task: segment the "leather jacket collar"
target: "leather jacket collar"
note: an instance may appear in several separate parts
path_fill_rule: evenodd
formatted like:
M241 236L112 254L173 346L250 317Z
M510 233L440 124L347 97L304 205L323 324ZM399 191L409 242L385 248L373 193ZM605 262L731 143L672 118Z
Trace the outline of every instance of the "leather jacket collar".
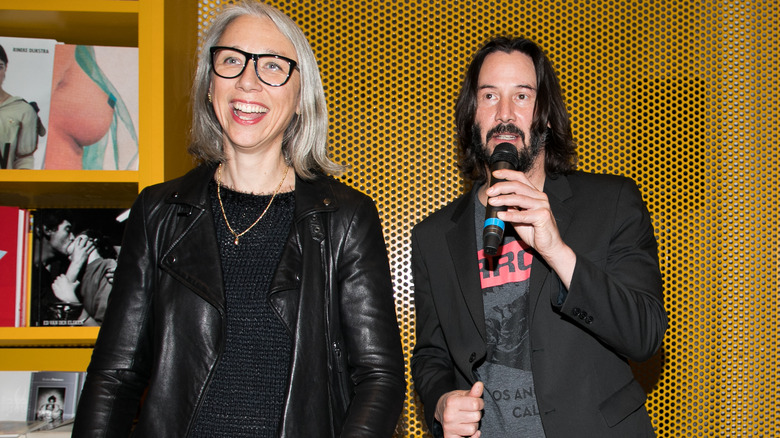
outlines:
M182 178L172 181L171 194L164 202L172 204L181 204L202 210L206 210L209 204L207 187L211 176L216 171L217 163L202 164L191 172L190 177ZM295 186L295 222L299 221L311 214L321 212L334 211L338 209L338 203L330 184L317 184L316 181L327 178L323 176L317 176L314 181L306 181L296 175Z

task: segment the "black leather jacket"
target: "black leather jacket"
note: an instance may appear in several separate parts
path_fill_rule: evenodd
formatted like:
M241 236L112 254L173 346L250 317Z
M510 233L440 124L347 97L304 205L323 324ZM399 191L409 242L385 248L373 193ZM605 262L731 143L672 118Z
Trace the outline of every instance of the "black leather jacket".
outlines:
M94 350L74 425L73 437L127 437L143 393L148 388L133 436L145 437L186 437L224 347L225 302L220 259L207 189L215 168L204 164L181 178L145 189L134 203L128 222L107 313ZM269 300L290 333L293 344L290 381L279 431L281 437L391 437L401 412L405 391L404 366L386 249L376 208L368 197L330 178L320 177L313 182L296 179L294 223L271 286Z

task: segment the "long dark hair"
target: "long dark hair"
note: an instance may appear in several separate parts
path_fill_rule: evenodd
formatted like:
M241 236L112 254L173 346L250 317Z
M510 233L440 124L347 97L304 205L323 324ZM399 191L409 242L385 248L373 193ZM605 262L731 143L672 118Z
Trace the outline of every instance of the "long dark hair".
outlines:
M551 175L572 173L576 168L577 158L576 145L573 139L569 118L555 71L541 48L532 41L524 38L497 37L487 42L474 56L466 72L462 87L455 107L455 118L460 154L458 165L464 177L474 182L482 182L486 180L486 163L483 154L479 154L481 145L475 122L478 80L481 69L486 57L492 53L500 51L508 54L515 51L528 55L533 61L537 80L537 94L533 121L530 128L530 139L547 135L544 145L546 174Z

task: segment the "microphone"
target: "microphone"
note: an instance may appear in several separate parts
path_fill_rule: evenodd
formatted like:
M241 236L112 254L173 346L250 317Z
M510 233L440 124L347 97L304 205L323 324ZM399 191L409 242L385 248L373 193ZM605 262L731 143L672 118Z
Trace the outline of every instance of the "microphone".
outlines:
M506 210L506 206L493 206L488 203L486 206L486 215L483 230L483 246L485 254L491 256L496 254L499 247L502 243L505 227L505 223L501 220L497 218L497 212ZM497 144L489 160L490 172L488 176L490 179L490 187L504 179L497 179L492 176L492 171L503 169L509 169L516 170L519 165L519 162L516 148L510 143L504 143Z

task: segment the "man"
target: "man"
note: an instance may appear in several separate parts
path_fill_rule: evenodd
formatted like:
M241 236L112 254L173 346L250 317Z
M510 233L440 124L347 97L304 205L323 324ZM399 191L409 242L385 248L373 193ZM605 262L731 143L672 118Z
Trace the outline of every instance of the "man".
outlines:
M418 224L412 231L412 259L415 287L417 341L411 363L414 385L424 404L426 420L436 437L632 437L655 436L644 405L647 395L633 376L627 360L644 361L659 349L668 323L662 300L662 284L651 220L636 185L629 178L575 172L576 152L567 113L555 72L539 47L529 40L496 38L479 50L468 69L456 107L456 121L461 152L460 170L473 184L472 190ZM507 224L504 239L495 256L484 256L482 233L486 204L508 207L497 216ZM518 152L519 170L496 170L491 177L506 180L490 186L488 162L493 151L500 143L510 143Z

